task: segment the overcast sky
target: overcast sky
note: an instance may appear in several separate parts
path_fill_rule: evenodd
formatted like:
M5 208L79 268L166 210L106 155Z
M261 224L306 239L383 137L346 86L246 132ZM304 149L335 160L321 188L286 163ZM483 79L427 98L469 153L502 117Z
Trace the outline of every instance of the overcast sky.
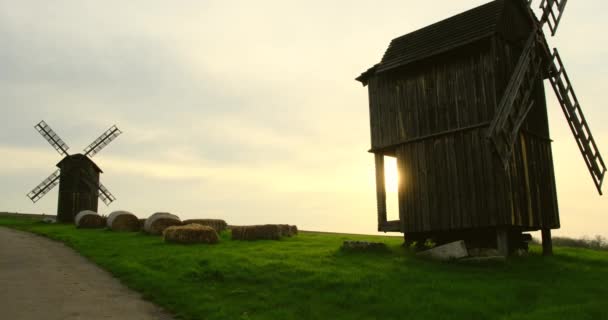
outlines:
M232 224L276 223L297 224L301 229L369 233L376 230L373 155L366 152L370 146L367 90L353 79L380 59L391 39L486 2L482 0L380 1L107 1L0 1L0 195L0 211L56 213L57 189L34 205L25 195L52 172L60 157L32 127L43 118L69 144L72 154L80 151L114 123L125 133L93 159L104 171L101 180L118 199L109 208L100 203L101 214L124 208L144 217L156 211L169 211L183 218L220 217ZM608 117L604 93L608 92L607 39L606 0L570 1L556 38L549 39L550 45L558 46L599 146L608 157ZM571 236L608 234L608 201L598 195L551 89L547 87L550 120L562 229L554 233ZM390 217L396 217L396 198L389 198Z

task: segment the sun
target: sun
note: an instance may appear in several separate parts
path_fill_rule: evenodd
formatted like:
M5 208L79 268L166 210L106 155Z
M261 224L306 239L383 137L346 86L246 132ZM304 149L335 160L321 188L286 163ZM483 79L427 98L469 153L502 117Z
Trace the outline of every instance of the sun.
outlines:
M399 179L399 175L396 158L390 157L384 157L384 167L385 183L386 193L397 193L398 191Z

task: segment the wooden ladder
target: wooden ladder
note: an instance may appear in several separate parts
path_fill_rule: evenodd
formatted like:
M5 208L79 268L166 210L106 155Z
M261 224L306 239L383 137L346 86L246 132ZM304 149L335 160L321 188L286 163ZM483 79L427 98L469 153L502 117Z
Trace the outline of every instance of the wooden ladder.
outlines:
M549 72L549 79L573 134L583 157L600 195L602 194L601 188L606 168L590 130L568 76L558 52L557 49L554 49L551 66Z
M537 85L542 65L542 56L538 55L537 44L537 33L535 29L529 37L511 78L499 104L496 114L487 132L487 136L491 139L502 161L505 168L509 165L514 143L518 136L519 130L534 103L531 97Z

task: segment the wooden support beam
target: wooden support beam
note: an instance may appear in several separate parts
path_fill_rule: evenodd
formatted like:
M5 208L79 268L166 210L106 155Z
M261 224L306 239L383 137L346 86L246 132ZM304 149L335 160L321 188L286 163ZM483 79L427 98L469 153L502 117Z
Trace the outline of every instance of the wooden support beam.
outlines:
M509 254L509 241L507 229L503 228L498 228L496 232L497 240L497 251L498 251L500 255L507 257Z
M383 227L387 222L386 197L385 183L384 170L384 156L380 153L375 154L376 185L377 205L378 231L384 231Z
M549 256L553 255L552 244L551 233L551 229L547 228L543 228L542 230L541 228L542 248L544 257L545 256Z

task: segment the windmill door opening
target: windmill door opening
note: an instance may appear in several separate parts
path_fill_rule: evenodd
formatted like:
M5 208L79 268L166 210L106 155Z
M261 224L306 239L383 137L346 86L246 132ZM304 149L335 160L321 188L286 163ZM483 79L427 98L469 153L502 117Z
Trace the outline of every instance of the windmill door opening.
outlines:
M387 221L395 221L400 220L399 211L398 193L399 183L399 174L397 164L397 159L393 157L388 156L384 156L384 172L386 196L386 201Z

